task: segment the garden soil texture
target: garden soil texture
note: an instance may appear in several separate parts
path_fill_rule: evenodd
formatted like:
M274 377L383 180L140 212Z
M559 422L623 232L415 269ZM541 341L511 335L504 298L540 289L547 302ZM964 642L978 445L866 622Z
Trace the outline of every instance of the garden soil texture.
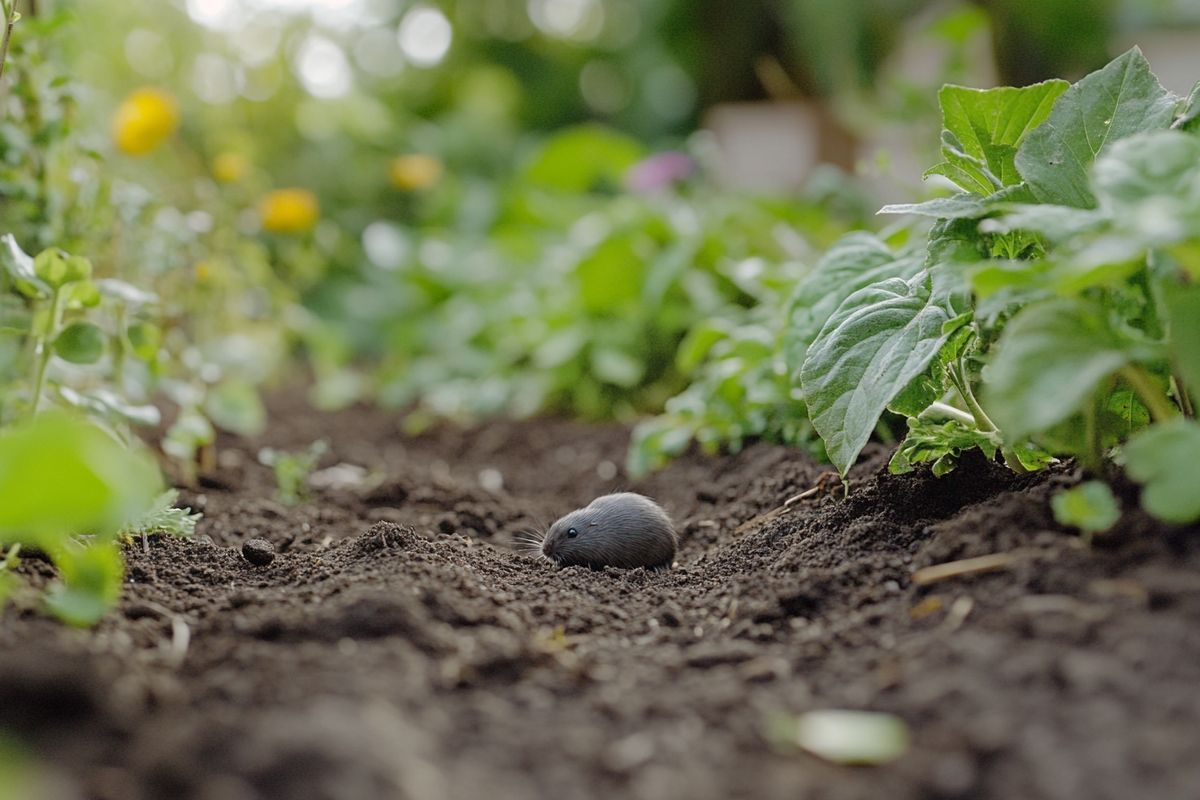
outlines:
M854 469L848 498L824 466L797 450L757 444L732 457L688 456L646 479L629 480L621 470L629 429L544 419L403 436L397 415L361 409L325 416L298 408L278 408L262 441L225 440L214 472L180 500L205 514L193 539L153 538L128 545L124 598L94 632L66 629L20 598L0 616L0 727L30 748L67 798L150 800L558 798L1192 798L1200 796L1200 542L1195 528L1164 528L1138 511L1136 488L1117 486L1126 510L1114 531L1089 544L1054 522L1048 498L1081 477L1070 463L1035 476L1017 476L972 454L948 477L886 474L887 451L870 448ZM681 550L671 571L562 569L521 552L520 537L615 489L639 491L660 500L678 524ZM887 766L849 767L824 762L789 742L789 720L808 709L869 709L898 715L911 731L909 751ZM261 445L300 451L320 437L331 445L320 465L354 464L368 472L315 490L309 501L292 509L275 502L272 475L255 458ZM996 554L987 571L939 575L923 568ZM19 571L35 587L54 579L48 563L27 557ZM267 540L277 555L257 567L241 554L249 539Z

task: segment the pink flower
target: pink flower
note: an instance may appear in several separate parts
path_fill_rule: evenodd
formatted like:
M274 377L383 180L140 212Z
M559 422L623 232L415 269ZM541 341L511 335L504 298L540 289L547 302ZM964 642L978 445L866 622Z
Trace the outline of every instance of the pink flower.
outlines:
M631 191L637 193L652 193L662 191L696 174L697 166L694 160L686 154L678 151L666 151L648 157L633 165L626 174L625 179L626 187Z

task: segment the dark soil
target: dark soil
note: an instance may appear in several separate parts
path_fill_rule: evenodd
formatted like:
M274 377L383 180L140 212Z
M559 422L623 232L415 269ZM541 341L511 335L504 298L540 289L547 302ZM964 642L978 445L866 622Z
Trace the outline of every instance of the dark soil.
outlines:
M402 436L395 416L363 409L328 416L286 409L265 441L226 443L218 472L182 499L205 514L194 540L158 538L129 547L127 587L120 605L94 632L69 631L21 601L0 616L0 726L30 747L55 777L60 796L128 800L546 798L1193 798L1200 797L1200 541L1197 530L1157 527L1136 510L1136 491L1125 490L1126 513L1115 532L1090 547L1052 521L1047 498L1079 477L1068 467L1024 479L976 458L945 478L886 475L886 453L875 451L859 465L848 500L835 487L781 510L786 499L816 484L826 469L797 451L762 445L723 459L689 456L649 479L629 482L621 472L627 429L547 420ZM682 532L678 564L670 572L560 569L517 552L517 536L616 488L638 490L662 501ZM779 716L822 708L865 708L897 714L913 734L909 753L888 766L850 768L825 763L770 735ZM331 443L322 467L348 462L368 469L359 485L322 488L305 504L291 509L273 500L273 477L254 457L261 444L301 450L318 437ZM1013 556L1003 569L917 586L911 576L925 566L996 553ZM241 553L250 538L274 545L274 560L255 567ZM28 558L20 569L35 586L51 578L46 563Z

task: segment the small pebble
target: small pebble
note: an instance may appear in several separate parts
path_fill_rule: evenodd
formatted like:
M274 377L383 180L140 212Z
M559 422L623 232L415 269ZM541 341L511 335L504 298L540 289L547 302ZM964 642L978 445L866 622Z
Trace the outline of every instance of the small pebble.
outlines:
M255 566L267 566L275 559L275 547L269 542L262 539L250 539L245 542L242 547L242 554L245 559Z

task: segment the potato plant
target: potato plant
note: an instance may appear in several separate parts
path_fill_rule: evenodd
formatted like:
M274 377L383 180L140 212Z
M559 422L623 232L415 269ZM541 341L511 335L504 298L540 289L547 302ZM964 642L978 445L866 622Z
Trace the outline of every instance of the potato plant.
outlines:
M834 247L799 286L790 322L788 354L813 422L833 463L844 476L885 413L906 416L909 431L890 464L894 473L928 462L938 474L951 470L962 451L974 448L1002 457L1014 471L1037 470L1055 457L1073 456L1094 473L1107 474L1119 463L1143 486L1142 503L1155 517L1179 523L1200 518L1190 458L1200 444L1195 408L1200 377L1200 259L1200 148L1197 94L1181 100L1163 89L1136 48L1073 85L1055 80L1023 88L976 90L947 85L941 92L943 161L928 171L952 181L960 192L922 203L888 206L881 213L926 216L934 221L925 240L898 247L855 233Z

